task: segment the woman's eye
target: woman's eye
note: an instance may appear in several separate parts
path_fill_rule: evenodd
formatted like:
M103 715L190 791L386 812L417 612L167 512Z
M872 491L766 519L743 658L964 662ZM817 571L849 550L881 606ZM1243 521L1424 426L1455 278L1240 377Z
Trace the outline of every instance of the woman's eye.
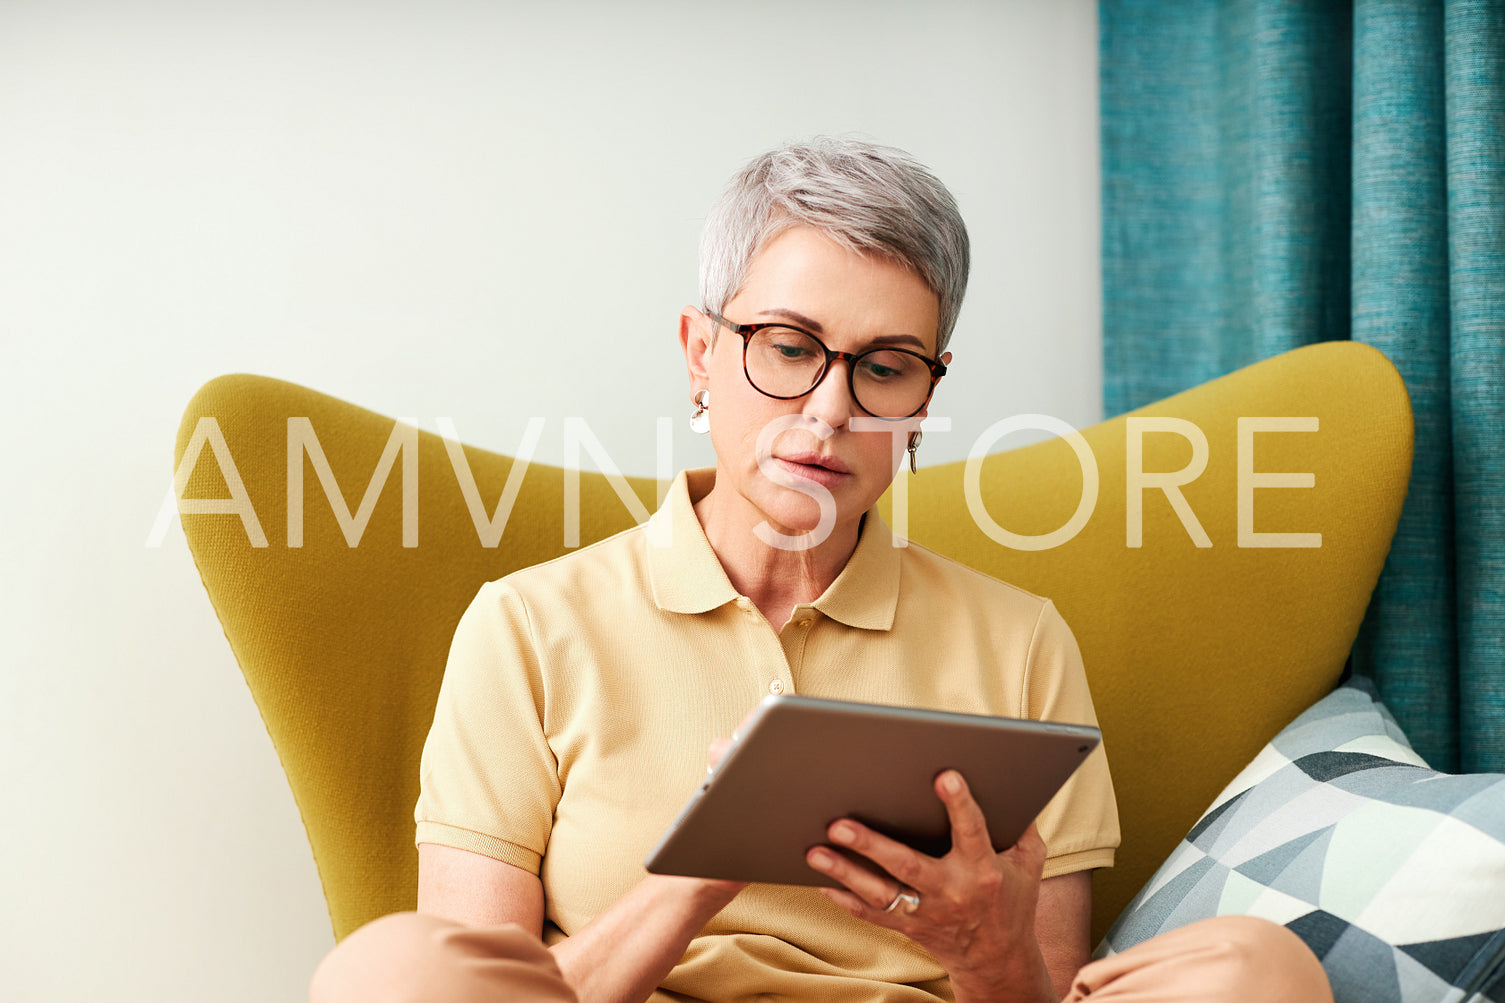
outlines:
M861 371L864 376L873 380L886 381L905 376L910 368L905 357L894 353L885 353L879 355L864 357L861 362Z

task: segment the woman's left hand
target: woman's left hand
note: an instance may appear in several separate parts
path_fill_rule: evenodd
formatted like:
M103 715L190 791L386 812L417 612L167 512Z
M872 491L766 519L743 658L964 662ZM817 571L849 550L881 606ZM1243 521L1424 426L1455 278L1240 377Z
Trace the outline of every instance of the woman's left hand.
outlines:
M953 846L944 857L930 857L847 818L832 823L827 834L832 843L869 859L887 874L876 874L826 847L813 847L806 856L810 866L843 884L845 889L823 888L819 891L856 917L902 933L927 949L948 972L957 1000L1057 1000L1035 933L1035 912L1047 849L1033 824L1011 849L995 853L983 815L959 773L949 769L936 777L935 790L947 808Z

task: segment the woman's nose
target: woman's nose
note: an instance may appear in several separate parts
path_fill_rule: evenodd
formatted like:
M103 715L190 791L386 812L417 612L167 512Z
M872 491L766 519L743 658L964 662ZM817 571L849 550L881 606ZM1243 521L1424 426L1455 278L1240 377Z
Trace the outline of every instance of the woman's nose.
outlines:
M806 400L805 413L822 419L834 429L842 429L856 410L856 405L851 395L848 377L848 362L842 358L832 361L820 382L809 394Z

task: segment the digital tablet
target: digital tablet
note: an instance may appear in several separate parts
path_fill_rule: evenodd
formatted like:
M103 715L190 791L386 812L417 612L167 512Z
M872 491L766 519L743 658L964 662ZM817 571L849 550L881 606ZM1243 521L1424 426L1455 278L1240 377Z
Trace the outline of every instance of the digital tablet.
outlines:
M833 880L809 867L804 856L811 847L826 843L829 823L847 816L930 855L941 856L950 848L949 819L933 785L937 774L951 767L961 772L983 811L996 850L1012 846L1054 794L1101 740L1097 727L781 695L766 697L726 755L698 788L645 863L651 873L800 885L835 885Z

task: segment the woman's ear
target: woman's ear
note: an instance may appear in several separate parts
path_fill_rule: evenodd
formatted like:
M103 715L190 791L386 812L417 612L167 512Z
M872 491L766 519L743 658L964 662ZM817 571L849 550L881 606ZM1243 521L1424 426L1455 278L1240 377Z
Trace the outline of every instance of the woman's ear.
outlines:
M684 354L692 390L704 388L709 384L709 357L714 342L715 326L705 314L693 306L687 306L680 312L679 339Z
M952 356L950 352L945 352L939 360L943 366L951 366ZM917 419L922 419L929 416L930 401L927 401L925 407L914 417ZM917 425L915 430L918 431Z

